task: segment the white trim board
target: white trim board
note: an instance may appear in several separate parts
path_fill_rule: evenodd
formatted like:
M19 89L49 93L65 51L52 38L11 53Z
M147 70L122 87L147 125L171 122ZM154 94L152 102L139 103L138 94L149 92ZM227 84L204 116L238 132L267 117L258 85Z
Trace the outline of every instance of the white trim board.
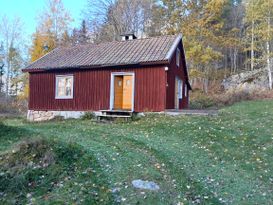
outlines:
M112 72L111 74L110 91L110 110L113 110L114 108L114 77L117 76L132 76L132 83L133 86L132 90L133 88L132 95L132 106L131 111L134 111L134 104L135 88L135 73L133 72Z
M182 35L180 34L179 34L172 45L166 56L166 60L167 58L169 62L170 61L172 54L175 52L178 45L182 39Z

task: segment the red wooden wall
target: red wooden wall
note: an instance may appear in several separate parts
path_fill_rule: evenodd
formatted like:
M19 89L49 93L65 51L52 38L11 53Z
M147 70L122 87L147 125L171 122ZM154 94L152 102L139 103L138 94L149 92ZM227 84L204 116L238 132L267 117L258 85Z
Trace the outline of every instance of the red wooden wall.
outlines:
M136 112L149 111L163 111L166 106L165 102L166 96L166 89L165 85L166 79L164 67L145 67L147 68L109 69L105 69L101 70L97 69L77 70L67 72L53 71L30 73L30 84L29 107L30 110L64 110L68 111L70 110L79 111L109 109L110 107L110 94L111 72L135 72L135 88L134 109ZM55 99L55 76L62 74L74 74L74 95L73 99Z
M186 76L185 70L186 70L185 66L184 68L185 62L182 62L185 60L183 50L182 43L180 43L178 47L180 49L182 57L180 58L181 60L180 65L181 66L177 67L176 62L176 52L174 52L173 56L172 56L170 64L169 69L166 73L167 77L167 83L168 85L166 89L166 109L173 109L175 106L175 79L177 75L182 81L183 79L183 88L182 93L183 97L182 100L179 101L179 109L181 109L188 108L189 100L189 93L188 93L186 98L185 94L185 90Z

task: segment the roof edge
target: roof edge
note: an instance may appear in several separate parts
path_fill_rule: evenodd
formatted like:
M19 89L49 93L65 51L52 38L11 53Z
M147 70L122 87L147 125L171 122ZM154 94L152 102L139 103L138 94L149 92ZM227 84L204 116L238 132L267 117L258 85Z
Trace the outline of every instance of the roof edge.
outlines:
M35 63L40 60L47 56L49 54L58 49L60 48L58 47L57 47L52 50L48 52L39 58L32 62L24 68L23 67L22 72L26 72L28 71L24 71L26 70L30 69L28 68L30 67Z
M101 65L77 66L66 67L52 68L46 68L40 69L36 68L32 69L27 69L29 68L22 69L23 72L41 72L58 70L81 69L97 69L112 68L117 66L128 67L132 66L136 67L147 66L166 65L170 63L166 60L162 60L164 61L154 61L138 63L124 64L119 64L105 65Z
M173 44L168 52L166 56L166 58L170 63L171 57L175 51L178 45L182 39L182 34L179 34L176 38Z

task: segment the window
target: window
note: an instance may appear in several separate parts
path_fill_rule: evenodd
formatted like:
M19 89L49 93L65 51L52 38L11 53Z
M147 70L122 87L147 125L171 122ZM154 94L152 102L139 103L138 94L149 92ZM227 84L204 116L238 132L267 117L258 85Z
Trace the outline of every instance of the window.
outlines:
M185 85L185 97L187 97L188 90L187 85L186 83Z
M183 97L183 81L182 80L178 80L178 95L179 99L182 99Z
M177 48L176 53L176 65L179 66L180 66L181 57L180 50L181 49Z
M56 76L56 89L55 98L58 99L72 99L73 97L73 75L66 75L62 76Z

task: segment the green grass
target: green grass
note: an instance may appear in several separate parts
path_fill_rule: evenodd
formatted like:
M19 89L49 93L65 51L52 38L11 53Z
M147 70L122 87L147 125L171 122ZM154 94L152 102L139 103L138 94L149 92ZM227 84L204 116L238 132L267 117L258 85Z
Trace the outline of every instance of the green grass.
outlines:
M22 203L47 204L65 204L63 202L79 204L167 204L197 204L273 204L273 101L256 101L239 103L221 110L219 117L191 117L187 116L171 117L160 115L151 115L140 120L128 123L101 124L87 120L76 120L56 121L40 123L29 123L22 119L2 119L0 126L0 141L1 163L5 165L0 167L0 204L14 204L14 199ZM26 154L16 155L22 143L18 145L21 141L31 142L40 139L44 143L45 147L53 152L55 162L44 168L33 170L29 167L15 171L17 163L10 163L12 157L6 160L7 156L12 156L23 161ZM134 189L130 183L135 179L151 180L159 184L160 190L155 192ZM27 151L27 156L32 156L32 151ZM36 183L34 187L28 186L29 183ZM11 179L7 179L8 173ZM56 185L62 183L62 187ZM18 150L13 153L14 148ZM93 170L89 174L88 170ZM40 176L44 176L43 181Z

